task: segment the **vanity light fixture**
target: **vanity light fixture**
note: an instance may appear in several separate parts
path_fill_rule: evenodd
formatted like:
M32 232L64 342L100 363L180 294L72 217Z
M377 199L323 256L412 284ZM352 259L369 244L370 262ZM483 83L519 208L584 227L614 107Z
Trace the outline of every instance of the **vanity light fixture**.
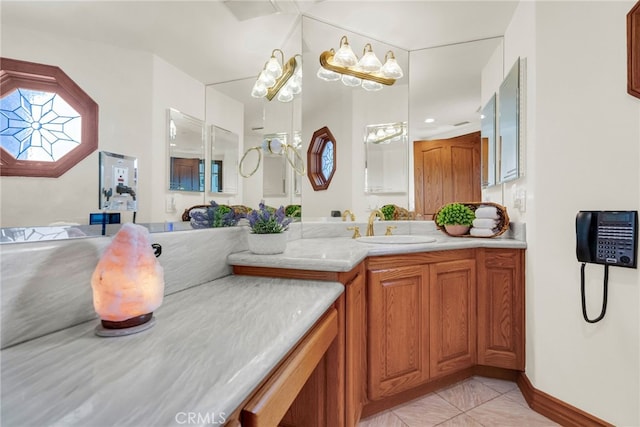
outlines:
M407 129L407 122L399 122L397 123L370 125L365 127L365 142L375 144L389 144L396 141L400 141L404 137L406 137Z
M294 96L300 93L302 89L302 71L301 64L296 59L297 55L291 58L285 63L283 50L278 49L274 49L269 60L260 73L251 91L251 95L256 98L267 98L270 102L277 94L277 99L282 102L288 102L293 100ZM276 59L276 53L280 54L281 60Z
M264 139L261 146L258 146L247 149L239 163L238 169L241 176L245 178L248 178L255 174L259 167L261 162L263 153L265 154L278 155L284 155L291 166L297 174L302 175L306 174L303 160L297 149L297 141L294 137L294 145L288 144L285 136L285 141L278 137ZM253 151L256 151L258 156L255 167L248 173L243 172L243 165L248 154Z
M316 76L325 81L334 81L341 80L346 86L353 87L361 86L368 91L377 91L382 89L384 85L393 85L396 80L403 77L403 72L391 50L386 53L384 66L375 54L370 43L365 44L362 58L358 59L349 45L347 37L343 36L340 41L340 47L336 53L333 48L328 51L324 51L320 56L320 62L321 66Z

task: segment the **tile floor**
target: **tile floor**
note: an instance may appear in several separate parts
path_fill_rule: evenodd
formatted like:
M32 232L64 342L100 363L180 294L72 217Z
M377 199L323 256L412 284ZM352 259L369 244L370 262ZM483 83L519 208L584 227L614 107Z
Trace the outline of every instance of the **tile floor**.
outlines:
M433 426L448 427L513 427L517 426L536 427L558 426L559 425L529 408L516 384L508 381L476 376L466 380L391 409L363 420L359 423L359 427L429 427Z

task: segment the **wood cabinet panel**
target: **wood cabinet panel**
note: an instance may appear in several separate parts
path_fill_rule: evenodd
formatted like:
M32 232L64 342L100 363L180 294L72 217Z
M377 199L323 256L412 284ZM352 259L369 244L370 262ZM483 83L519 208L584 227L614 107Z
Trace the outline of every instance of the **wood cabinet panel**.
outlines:
M428 377L428 288L424 278L428 278L428 266L415 266L377 271L370 271L368 275L369 284L368 289L368 345L369 381L368 394L370 399L375 400L413 387L425 381Z
M478 328L479 332L478 341L478 364L511 369L524 370L524 274L523 270L524 256L523 251L515 250L487 249L479 249L478 254L478 261L481 266L478 276Z
M430 332L430 374L432 378L445 375L476 364L476 273L475 260L471 259L434 264L430 266L430 278L429 283L430 291L429 302L430 320L429 324Z
M345 406L345 412L346 426L351 427L357 426L366 398L366 358L366 277L363 264L355 278L345 285L346 301L347 310L346 315L346 335Z

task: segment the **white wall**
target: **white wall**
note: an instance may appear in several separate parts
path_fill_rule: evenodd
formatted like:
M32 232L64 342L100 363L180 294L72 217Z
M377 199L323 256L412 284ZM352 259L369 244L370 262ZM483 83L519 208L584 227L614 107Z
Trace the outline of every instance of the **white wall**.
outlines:
M525 123L526 176L504 186L505 202L509 207L511 187L527 188L527 213L512 215L527 221L527 374L536 388L616 425L640 425L638 403L640 399L640 275L636 269L611 268L607 316L597 324L586 324L581 314L579 265L575 257L575 214L582 209L621 210L638 210L640 203L639 185L640 133L640 100L626 94L626 37L625 16L635 2L521 2L505 35L505 68L509 68L517 56L527 58L526 106ZM587 268L588 311L593 318L600 312L603 267L590 264ZM510 206L510 214L518 212Z
M98 192L99 182L98 151L106 151L136 157L138 161L138 205L137 222L161 222L167 220L177 220L186 207L204 202L203 193L190 194L183 192L176 196L176 212L166 213L165 198L168 186L166 129L167 125L167 109L172 107L197 118L204 119L204 85L163 60L147 52L131 50L100 43L25 30L17 23L2 22L2 55L11 58L58 66L97 102L99 107L99 133L98 150L58 178L1 177L2 203L0 209L2 226L44 225L56 221L88 223L89 213L99 211ZM132 213L123 213L122 221L132 221Z
M150 155L139 161L140 175L149 176L153 186L150 199L151 209L150 222L181 221L181 216L184 210L192 206L204 203L204 194L199 192L169 191L168 134L168 109L172 108L200 120L205 121L205 88L203 84L157 56L153 56L152 90L151 106L152 124L150 130L152 137L148 151ZM209 182L205 175L205 191L209 190ZM172 201L173 209L167 207L168 199Z
M152 89L151 76L153 64L151 54L119 48L113 46L24 30L18 23L2 22L2 56L10 58L58 66L82 88L99 106L99 142L98 149L59 178L1 177L0 182L2 193L1 216L2 226L44 225L56 221L65 221L87 224L90 212L99 212L98 151L103 150L141 158L148 155L148 149L151 143L151 117L149 113ZM151 208L150 203L151 185L148 166L143 164L138 182L139 220L150 218ZM123 220L131 221L132 213L123 214Z

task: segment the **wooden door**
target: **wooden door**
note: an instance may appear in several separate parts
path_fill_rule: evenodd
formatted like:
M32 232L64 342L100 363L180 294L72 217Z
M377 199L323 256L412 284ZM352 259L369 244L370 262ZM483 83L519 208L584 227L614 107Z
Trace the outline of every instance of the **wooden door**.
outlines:
M200 166L201 160L196 158L179 158L171 157L171 174L170 189L173 190L196 191L200 191Z
M368 397L373 401L414 387L428 380L428 283L428 266L409 266L368 272L368 366L369 377L368 386Z
M480 266L478 277L478 364L524 371L524 347L525 343L524 332L525 319L524 314L524 252L520 250L496 249L478 249L478 262Z
M428 219L444 204L452 202L472 202L481 200L480 131L470 134L448 139L414 142L414 171L416 212L421 214Z
M430 291L429 301L430 305L430 374L432 378L455 372L461 369L475 365L476 361L476 268L474 259L463 260L437 263L430 266L430 277L429 281Z

